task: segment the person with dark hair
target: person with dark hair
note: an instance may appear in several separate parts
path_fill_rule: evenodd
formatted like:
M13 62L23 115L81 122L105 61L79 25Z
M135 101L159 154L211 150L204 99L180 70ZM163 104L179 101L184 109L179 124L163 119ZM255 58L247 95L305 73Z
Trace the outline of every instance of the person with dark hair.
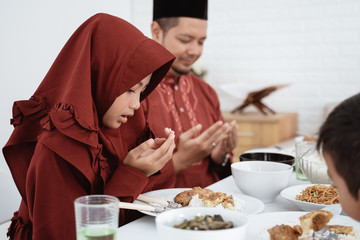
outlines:
M165 138L154 138L142 114L135 114L140 106L140 101L149 95L162 79L172 64L174 57L170 52L153 40L146 37L137 29L129 23L119 18L106 14L96 14L84 22L68 40L38 88L29 100L15 102L13 108L13 118L11 122L15 128L3 151L4 155L22 199L19 210L15 213L8 231L10 239L24 240L28 239L65 240L76 239L74 204L74 200L80 196L94 194L105 194L117 197L122 201L133 202L141 192L150 191L161 175L159 171L171 157L175 147L174 132L168 128L163 129ZM128 212L120 208L120 226L128 221ZM121 140L120 125L123 129L130 128L126 141ZM126 123L134 122L135 129Z
M154 0L153 13L153 21L151 25L152 37L176 56L174 63L162 82L146 100L142 102L145 116L156 136L163 136L162 126L171 127L175 132L176 148L172 160L168 162L162 170L163 175L162 181L155 187L159 188L207 186L231 174L230 165L232 158L232 151L237 144L236 122L224 123L221 113L219 100L214 89L204 81L191 73L192 67L195 62L202 54L203 46L207 36L207 0L199 0L195 1L189 0Z
M360 177L359 173L360 165L360 93L359 93L341 102L330 114L320 128L319 137L317 144L317 149L322 152L323 155L328 168L328 173L333 182L334 186L339 190L340 202L345 213L356 220L360 222Z

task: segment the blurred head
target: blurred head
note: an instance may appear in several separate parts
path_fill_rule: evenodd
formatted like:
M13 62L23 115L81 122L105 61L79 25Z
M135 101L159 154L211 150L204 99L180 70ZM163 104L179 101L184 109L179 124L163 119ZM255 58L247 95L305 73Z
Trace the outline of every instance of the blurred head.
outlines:
M161 44L177 57L176 58L167 75L169 75L177 78L181 75L189 73L194 63L201 55L203 50L203 46L206 38L207 26L207 21L202 19L185 17L177 17L179 18L162 19L159 21L154 21L151 26L152 34L154 40ZM169 21L169 23L162 24L164 26L165 32L161 26L161 21L165 22ZM175 21L178 24L174 25Z
M345 178L339 174L336 168L335 163L330 153L324 152L323 151L323 155L327 165L328 169L328 173L333 182L333 184L338 190L340 198L340 202L342 206L343 211L349 216L357 220L358 221L360 221L360 194L358 189L358 193L355 197L354 195L350 190L349 186L348 186ZM354 175L353 178L357 178Z
M340 200L344 210L348 215L359 221L360 219L360 177L358 173L360 168L360 93L347 99L338 105L329 115L323 124L320 129L319 137L317 145L317 149L322 149L323 155L327 164L329 175L332 179L334 184L339 190Z
M189 73L194 62L201 56L204 42L206 38L207 30L207 0L199 0L195 1L191 0L174 0L170 1L166 0L154 0L153 5L153 22L151 26L152 38L165 47L176 56L176 58L170 70L169 69L168 75L177 78L181 75Z
M122 123L126 123L129 117L133 116L135 111L140 107L140 99L141 95L145 90L149 83L152 74L150 74L127 91L117 97L113 103L104 115L102 119L102 122L104 126L112 129L119 128Z

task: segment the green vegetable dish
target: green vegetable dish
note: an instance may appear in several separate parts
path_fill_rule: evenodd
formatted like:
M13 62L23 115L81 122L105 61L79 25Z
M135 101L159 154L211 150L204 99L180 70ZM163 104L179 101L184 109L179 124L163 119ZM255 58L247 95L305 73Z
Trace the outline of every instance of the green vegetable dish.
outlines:
M195 216L195 219L191 220L184 220L181 224L175 225L173 226L176 228L190 230L213 230L226 229L233 228L233 224L231 221L225 222L221 216L222 215L215 215L213 216L207 215L203 216Z

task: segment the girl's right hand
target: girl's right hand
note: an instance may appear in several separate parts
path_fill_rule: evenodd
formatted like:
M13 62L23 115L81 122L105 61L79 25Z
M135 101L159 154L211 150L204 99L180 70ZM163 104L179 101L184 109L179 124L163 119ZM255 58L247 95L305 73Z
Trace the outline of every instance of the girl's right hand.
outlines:
M174 140L175 136L174 131L168 128L165 128L165 132L168 138L161 138L149 139L130 151L123 161L124 164L131 166L139 170L148 176L152 175L161 169L172 157L173 151L175 147L175 142Z

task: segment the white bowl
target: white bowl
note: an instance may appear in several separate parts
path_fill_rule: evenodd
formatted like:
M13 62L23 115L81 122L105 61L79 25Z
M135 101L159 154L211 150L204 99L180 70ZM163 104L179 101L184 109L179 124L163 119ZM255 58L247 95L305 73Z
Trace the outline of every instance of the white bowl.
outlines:
M212 240L216 240L223 239L232 240L239 239L237 240L245 239L248 217L238 212L224 209L217 208L197 207L186 207L177 209L169 210L158 215L155 220L156 224L157 231L160 239L173 240L197 240L201 239ZM197 216L201 216L210 215L212 216L217 214L222 216L224 221L231 221L235 228L216 230L199 231L193 230L189 230L174 228L173 226L181 223L185 220L193 220Z
M265 202L273 202L280 192L289 185L293 167L287 164L274 162L262 161L245 161L243 162L237 162L232 164L231 167L232 175L236 184L240 191L247 195L257 198Z

